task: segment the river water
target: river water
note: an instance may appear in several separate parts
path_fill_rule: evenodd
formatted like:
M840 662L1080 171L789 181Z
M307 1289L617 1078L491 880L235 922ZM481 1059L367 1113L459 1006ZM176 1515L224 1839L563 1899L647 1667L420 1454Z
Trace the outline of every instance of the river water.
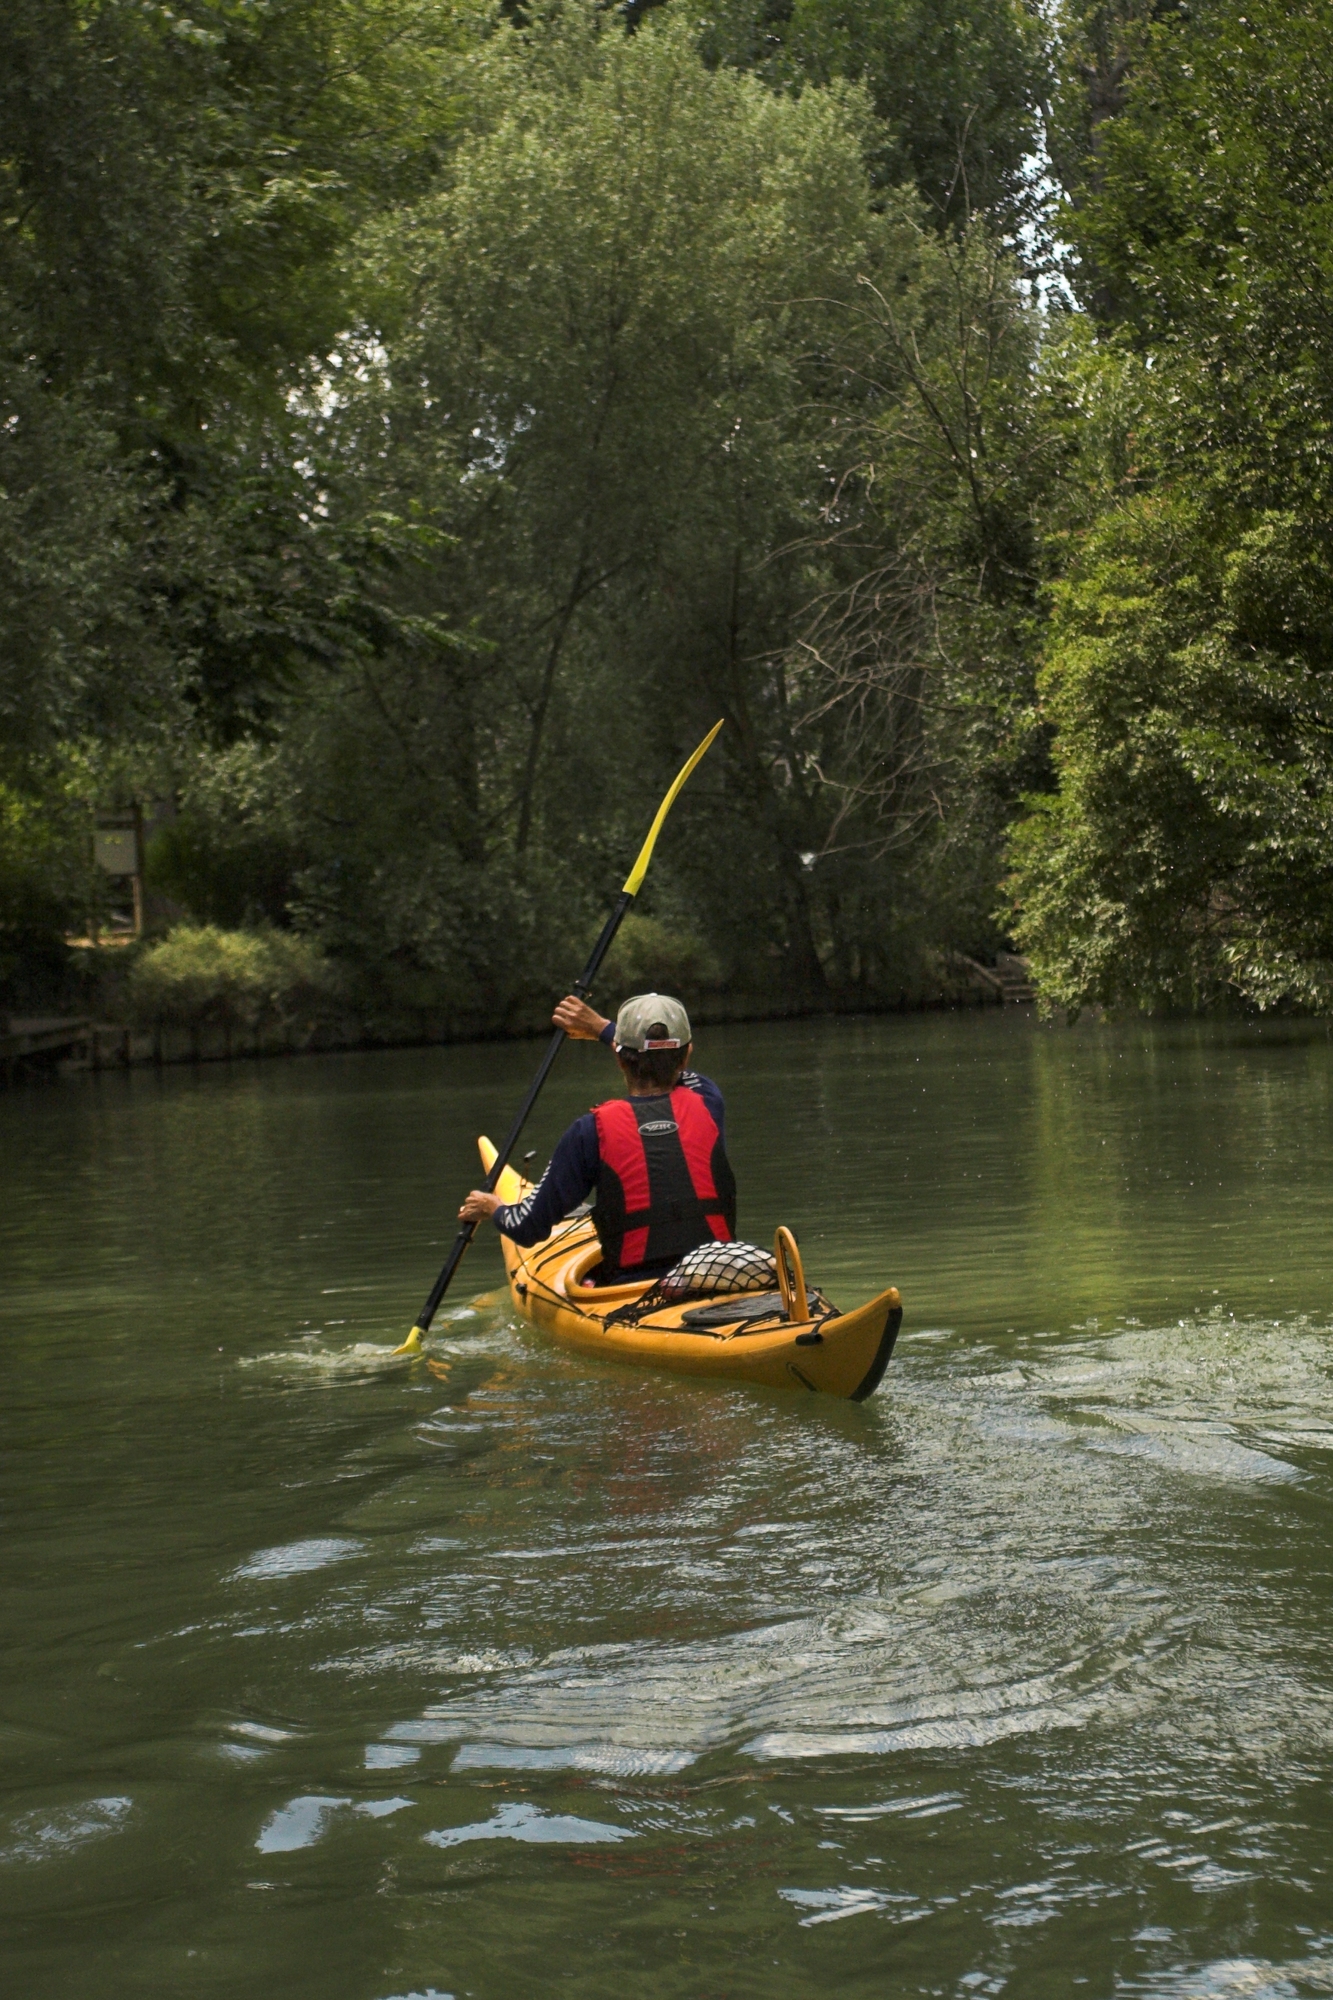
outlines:
M844 1306L897 1282L907 1317L884 1387L865 1406L625 1372L562 1354L497 1305L468 1306L501 1272L493 1240L478 1248L423 1363L391 1360L443 1253L480 1129L501 1129L536 1057L530 1044L339 1057L104 1077L0 1098L6 1612L0 1862L6 1990L24 1998L282 1995L285 2000L648 1996L1147 1995L1214 2000L1333 1993L1331 1535L1333 1520L1333 1047L1324 1027L1038 1027L1017 1011L709 1030L699 1060L725 1086L745 1235L796 1225L810 1275ZM570 1048L530 1133L541 1161L564 1121L610 1086L604 1051Z

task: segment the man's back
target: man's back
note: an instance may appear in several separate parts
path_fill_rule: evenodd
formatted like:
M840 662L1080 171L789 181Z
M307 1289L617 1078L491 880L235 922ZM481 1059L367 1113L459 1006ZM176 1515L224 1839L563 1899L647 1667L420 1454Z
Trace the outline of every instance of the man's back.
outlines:
M613 1024L573 995L555 1009L555 1023L573 1037L611 1043L628 1087L628 1097L607 1100L571 1124L563 1134L538 1185L520 1203L504 1204L483 1190L472 1191L459 1214L466 1220L491 1216L499 1230L524 1248L542 1241L566 1217L590 1201L604 1253L599 1282L656 1276L703 1241L733 1239L735 1223L735 1182L725 1151L725 1105L717 1084L685 1066L693 1049L687 1014L678 1000L652 993L625 1002Z

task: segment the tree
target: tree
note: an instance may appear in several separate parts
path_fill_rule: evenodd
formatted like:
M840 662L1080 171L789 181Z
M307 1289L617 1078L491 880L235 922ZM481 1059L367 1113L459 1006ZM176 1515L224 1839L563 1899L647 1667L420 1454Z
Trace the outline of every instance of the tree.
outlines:
M692 833L659 858L650 893L675 959L713 957L732 988L799 999L896 994L914 983L914 956L944 928L969 944L989 933L997 848L1035 578L1030 514L1041 458L1031 426L1034 324L1011 260L983 224L943 241L910 191L872 193L865 169L866 101L844 85L776 95L754 77L699 64L689 21L659 9L630 38L595 8L572 8L478 40L455 79L471 120L436 192L374 235L378 295L404 300L381 347L352 340L311 423L308 455L328 467L331 508L426 509L445 533L435 555L389 581L406 639L354 653L278 711L275 789L302 802L298 917L382 980L385 1003L442 1007L456 1025L520 1017L565 969L572 924L591 924L641 833L643 811L708 723L725 714L724 748L681 808ZM451 650L414 642L431 616L457 635Z
M416 949L471 966L475 990L489 989L511 956L459 901L464 885L506 877L507 935L531 949L542 929L515 918L514 870L576 909L613 877L642 819L642 802L721 708L730 714L731 773L760 854L759 931L819 982L801 878L806 832L794 825L773 743L768 658L806 586L798 565L772 559L809 524L823 422L808 418L821 297L849 289L872 227L860 143L864 111L837 92L778 99L752 79L700 66L687 22L650 21L631 39L584 9L479 45L467 85L478 130L454 155L446 188L412 213L384 253L418 272L416 301L390 357L393 446L413 481L435 453L452 543L434 584L483 647L448 684L401 669L357 700L379 716L365 742L407 742L438 795L421 824L444 831L452 795L459 829L428 869L456 920L444 925L422 909L423 870L404 849L411 896L386 895L383 869L366 873L363 913L410 910ZM736 811L719 800L718 837Z
M1086 1004L1191 1010L1231 998L1263 1007L1286 1001L1323 1008L1333 997L1333 688L1328 672L1333 644L1333 570L1327 538L1288 512L1219 521L1216 508L1172 492L1131 501L1099 521L1060 590L1043 682L1056 734L1057 795L1038 800L1015 836L1013 889L1022 912L1018 929L1047 997L1075 1011Z
M1333 288L1329 191L1333 186L1333 31L1322 8L1210 7L1198 22L1171 20L1144 29L1123 108L1101 134L1095 180L1073 223L1089 286L1123 318L1118 341L1103 346L1102 368L1132 374L1138 408L1119 490L1100 487L1068 533L1068 574L1057 593L1044 682L1060 783L1056 797L1035 801L1014 842L1018 922L1049 995L1067 1005L1328 1004L1333 953L1333 856L1329 686L1333 660L1333 543L1329 538L1333 377L1327 331Z
M846 967L873 962L881 945L907 920L923 942L979 948L995 941L991 912L1003 830L1020 790L1044 776L1044 743L1027 724L1033 695L1033 638L1045 565L1038 524L1066 450L1063 401L1039 368L1040 318L1024 294L1015 261L981 220L956 238L938 236L909 205L898 215L899 244L876 283L865 279L838 352L849 377L866 389L863 404L844 411L846 466L826 529L838 552L827 591L812 604L791 651L793 733L828 800L814 869Z
M954 224L984 209L1009 226L1030 210L1031 159L1038 149L1040 111L1050 85L1049 33L1042 9L1023 0L712 0L705 14L702 45L709 58L752 69L789 89L841 79L864 82L880 125L870 145L875 178L883 187L913 183L936 220Z
M643 808L718 713L729 728L654 875L642 945L764 996L882 998L912 983L911 953L941 931L984 933L997 821L1012 786L1038 567L1032 511L1051 448L1036 411L1032 323L1003 234L1015 221L1043 41L1037 17L1013 0L841 10L801 0L748 55L681 8L483 7L428 0L204 0L187 16L112 0L18 0L0 25L8 151L0 186L0 371L16 414L1 436L0 578L6 582L9 827L27 859L6 874L53 923L94 798L167 789L180 810L150 856L157 880L205 923L295 925L362 970L358 1004L474 1027L518 1019L564 970L642 831Z
M128 751L166 787L194 744L266 726L275 698L346 650L369 643L374 577L390 535L324 507L318 467L300 454L300 401L318 381L335 336L368 305L350 247L368 215L429 185L456 113L439 89L441 51L459 36L458 11L444 0L203 0L188 14L115 0L17 0L0 17L0 398L0 714L6 726L0 776L27 804L15 827L49 796L68 832L67 776L123 765ZM68 905L64 863L38 899L47 916ZM33 882L32 869L0 864L6 882ZM0 920L28 923L14 906Z

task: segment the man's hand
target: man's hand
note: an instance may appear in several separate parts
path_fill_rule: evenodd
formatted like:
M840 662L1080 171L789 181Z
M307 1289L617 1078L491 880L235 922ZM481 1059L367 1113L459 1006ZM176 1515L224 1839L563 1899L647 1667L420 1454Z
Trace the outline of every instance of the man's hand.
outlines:
M502 1204L501 1200L496 1194L480 1190L472 1190L459 1209L459 1220L477 1222L489 1219Z
M553 1013L553 1024L560 1028L572 1039L597 1040L609 1022L583 1001L570 994L558 1004Z

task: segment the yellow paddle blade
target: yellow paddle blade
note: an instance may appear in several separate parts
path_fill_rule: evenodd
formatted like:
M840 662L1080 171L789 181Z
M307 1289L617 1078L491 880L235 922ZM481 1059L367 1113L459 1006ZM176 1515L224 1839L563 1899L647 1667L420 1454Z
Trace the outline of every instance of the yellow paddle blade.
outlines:
M414 1326L403 1344L392 1351L394 1355L417 1354L422 1353L422 1331L419 1326Z
M721 719L713 728L684 765L663 800L635 863L623 886L623 893L633 896L637 894L648 869L656 842L664 822L678 795L692 773L709 749L723 726Z

